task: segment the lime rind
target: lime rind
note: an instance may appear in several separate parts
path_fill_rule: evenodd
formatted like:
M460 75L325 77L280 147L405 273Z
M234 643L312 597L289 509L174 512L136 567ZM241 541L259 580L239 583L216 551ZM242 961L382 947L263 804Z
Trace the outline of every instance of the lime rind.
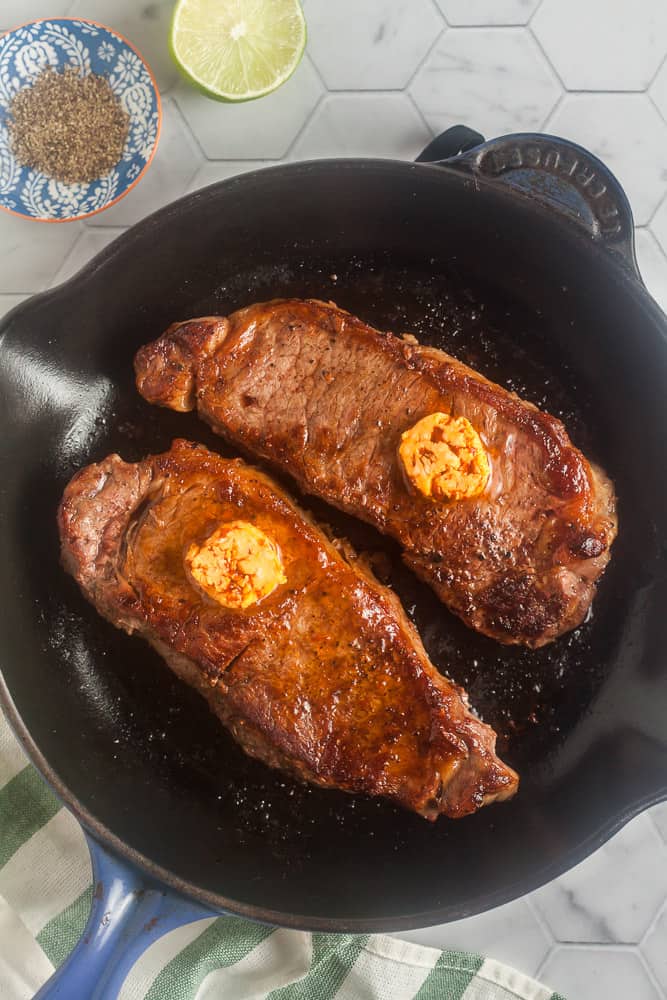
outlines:
M211 79L204 79L184 58L183 46L178 44L177 37L183 30L182 13L199 0L179 0L173 12L169 41L170 53L179 71L195 88L208 97L224 103L241 103L258 99L273 92L291 77L301 61L307 41L307 27L300 0L231 0L237 8L245 6L256 16L258 9L269 9L274 16L277 8L290 16L297 29L288 40L288 45L282 44L274 38L267 38L267 50L275 54L277 49L286 48L288 57L284 61L284 67L272 74L265 86L250 87L247 66L237 77L244 76L245 89L225 89L212 85ZM216 63L226 65L228 74L231 60L221 59L221 47L207 46L210 54L217 57ZM266 55L255 47L255 52L253 57L256 62L261 60L270 65ZM219 0L221 7L230 0ZM246 49L252 46L246 43Z

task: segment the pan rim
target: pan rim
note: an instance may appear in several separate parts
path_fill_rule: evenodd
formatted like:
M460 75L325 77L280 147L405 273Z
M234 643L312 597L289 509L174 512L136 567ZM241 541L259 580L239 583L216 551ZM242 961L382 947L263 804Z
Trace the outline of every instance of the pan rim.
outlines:
M337 171L352 172L377 170L383 173L392 173L453 180L462 185L474 185L476 190L487 192L507 203L519 204L525 210L548 222L595 257L616 272L616 277L645 309L654 322L667 326L667 316L645 286L638 270L634 271L618 257L598 238L553 206L537 200L520 190L511 188L483 175L473 177L462 173L449 161L420 163L386 158L348 157L316 159L274 164L228 177L186 194L151 213L115 237L110 243L91 258L74 274L59 284L31 295L0 318L0 351L9 320L41 303L57 298L87 279L98 269L105 266L121 250L131 246L132 242L160 225L167 224L172 217L184 213L204 197L210 198L221 191L230 192L234 189L269 181L283 174L294 179L303 174Z

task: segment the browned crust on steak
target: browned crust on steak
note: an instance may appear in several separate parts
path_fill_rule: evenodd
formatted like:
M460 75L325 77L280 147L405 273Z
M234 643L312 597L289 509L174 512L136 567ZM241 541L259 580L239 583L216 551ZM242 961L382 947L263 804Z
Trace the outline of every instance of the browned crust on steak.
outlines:
M405 560L468 625L503 642L539 647L581 623L594 597L595 583L607 565L617 528L613 487L607 477L572 444L562 423L488 380L445 353L374 329L334 305L311 300L287 300L249 306L222 320L195 320L176 325L139 351L135 360L138 390L152 403L183 409L182 382L189 383L188 405L224 437L290 473L302 488L367 521L400 541ZM485 492L473 499L437 503L419 494L404 478L397 454L401 434L424 416L438 411L465 416L480 434L491 462L491 476Z
M519 779L495 754L495 733L468 710L466 693L436 671L396 598L356 558L346 557L268 477L239 460L225 460L190 442L176 441L169 452L130 465L114 455L77 473L67 487L58 513L63 563L101 614L115 625L143 636L161 653L175 673L203 694L216 714L250 755L323 787L384 796L432 820L440 814L461 817L492 801L514 795ZM203 595L188 577L182 557L192 542L201 542L215 526L241 516L268 534L280 547L287 583L245 611L227 608Z

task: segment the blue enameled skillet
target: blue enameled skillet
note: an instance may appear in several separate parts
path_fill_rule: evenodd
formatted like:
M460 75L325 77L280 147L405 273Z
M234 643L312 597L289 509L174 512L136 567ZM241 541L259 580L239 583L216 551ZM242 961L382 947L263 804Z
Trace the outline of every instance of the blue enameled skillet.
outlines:
M294 927L348 931L400 929L447 921L486 909L535 888L582 859L636 813L667 795L667 320L643 286L634 259L631 212L620 186L601 162L569 142L537 134L484 141L461 127L435 140L421 161L337 160L291 164L240 176L192 194L157 213L124 234L69 282L18 307L0 325L2 685L0 697L31 759L90 834L94 847L99 891L93 922L68 974L84 959L110 990L137 952L123 951L128 923L152 927L145 939L210 907ZM507 648L465 629L396 560L394 549L371 530L307 500L305 504L363 548L387 552L391 578L436 664L466 686L473 703L500 734L499 751L523 776L518 797L461 821L428 822L385 803L304 787L244 756L196 694L181 685L152 650L103 622L59 565L55 512L63 487L75 470L116 450L129 461L166 448L176 435L226 449L196 418L149 407L133 389L132 354L174 320L220 312L284 294L330 298L379 328L414 332L563 418L574 440L612 475L619 497L620 532L589 621L576 632L539 651ZM118 950L109 965L98 934L101 913L108 913L106 937ZM121 893L137 886L138 871L153 887L140 897ZM199 902L179 914L176 898L165 886ZM163 916L152 926L146 912Z

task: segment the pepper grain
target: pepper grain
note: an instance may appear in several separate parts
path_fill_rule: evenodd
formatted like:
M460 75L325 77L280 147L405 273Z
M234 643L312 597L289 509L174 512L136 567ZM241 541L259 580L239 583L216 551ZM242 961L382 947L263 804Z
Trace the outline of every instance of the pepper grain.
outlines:
M93 74L81 76L75 67L67 67L62 74L51 68L41 72L32 85L21 90L10 103L8 125L14 154L19 162L65 183L90 182L109 172L120 161L128 132L129 118L105 77Z

